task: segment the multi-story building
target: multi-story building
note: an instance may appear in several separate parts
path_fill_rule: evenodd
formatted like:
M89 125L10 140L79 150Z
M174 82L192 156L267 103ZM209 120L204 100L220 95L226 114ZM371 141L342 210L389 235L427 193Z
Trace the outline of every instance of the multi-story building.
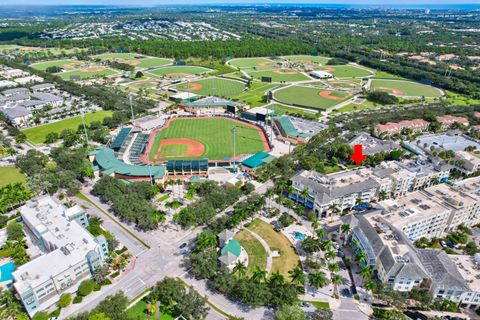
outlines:
M458 151L454 154L456 154L456 159L457 159L456 163L455 168L461 172L467 175L477 173L480 168L480 157L477 153L464 151Z
M447 181L451 170L452 166L442 161L437 161L417 160L415 161L411 161L401 162L400 165L405 169L409 171L415 175L412 184L409 188L409 191L415 191L422 190L435 184L435 183Z
M387 200L379 202L379 206L383 209L382 214L381 221L392 227L403 232L411 241L415 241L423 237L430 238L442 236L446 230L452 209L444 205L424 192L417 191L395 200Z
M469 122L467 118L462 117L458 117L450 115L445 115L443 116L438 116L436 117L437 121L441 124L442 128L442 129L446 129L450 128L453 124L458 123L463 124L461 125L469 126Z
M54 307L63 293L73 293L77 291L79 285L83 280L91 278L96 269L102 265L108 256L108 245L104 236L94 237L82 226L88 225L86 214L80 207L76 206L67 209L62 205L57 203L50 197L46 196L29 202L20 209L27 233L31 235L33 241L44 254L21 266L13 273L14 287L27 311L31 316L40 311Z

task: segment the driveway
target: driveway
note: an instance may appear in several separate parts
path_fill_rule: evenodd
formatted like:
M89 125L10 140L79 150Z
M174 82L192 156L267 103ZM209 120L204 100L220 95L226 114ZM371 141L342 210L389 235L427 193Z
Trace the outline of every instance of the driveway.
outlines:
M357 304L353 298L341 298L340 304L338 308L334 310L334 314L333 319L336 320L353 320L351 319L360 320L368 320L369 318L368 316L361 312L357 305Z

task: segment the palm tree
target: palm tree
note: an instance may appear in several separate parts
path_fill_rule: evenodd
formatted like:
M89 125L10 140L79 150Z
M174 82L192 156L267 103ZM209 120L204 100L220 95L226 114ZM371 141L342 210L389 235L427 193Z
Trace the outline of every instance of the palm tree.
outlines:
M344 240L343 244L345 247L345 244L348 238L348 236L350 232L350 224L342 224L341 227L341 231L344 236Z
M329 271L332 273L338 272L340 269L339 265L336 263L330 263L328 266Z
M304 200L304 204L306 205L307 199L308 201L309 193L308 189L304 188L300 193L300 197Z
M369 266L367 266L360 269L359 274L365 279L371 279L372 271L371 267Z
M369 296L369 292L370 292L374 290L376 286L375 282L374 282L370 280L366 282L365 281L364 286L365 287L367 294L367 300L371 299L370 298Z
M325 236L325 230L322 228L318 229L317 228L316 233L318 238L321 239Z
M437 177L433 177L431 180L431 184L434 185L436 185L440 183L440 179Z
M302 268L300 264L297 264L293 269L289 271L289 274L293 283L297 283L298 284L303 285L305 281L305 275Z
M328 259L332 260L336 257L336 253L334 251L330 250L328 250L325 255Z
M331 276L331 281L334 286L334 290L333 291L335 295L338 295L337 288L338 290L338 287L336 287L342 283L342 277L338 274L332 273Z
M233 273L238 274L242 279L245 275L247 270L247 268L243 262L241 261L237 261L233 269Z
M202 251L203 249L216 247L217 243L217 238L215 234L214 234L210 231L205 231L198 235L198 236L195 242L196 242L196 246L198 251Z
M155 314L156 310L156 301L152 301L151 303L150 301L147 307L147 312L151 315Z
M290 199L291 197L291 195L296 194L295 202L298 202L298 191L291 185L290 184L287 188L287 191L289 195L288 196Z
M277 182L277 187L280 192L281 195L283 195L288 186L287 182L285 180L281 180Z
M330 251L333 243L332 240L327 239L327 240L322 241L322 246L326 251Z
M355 258L360 264L368 262L367 261L367 257L365 253L366 252L360 251L359 252L355 254Z
M355 204L355 205L360 206L363 204L363 200L359 197L357 199L356 197Z
M380 190L378 196L380 201L386 200L388 197L388 196L385 190Z
M262 269L258 266L255 266L251 279L256 282L260 283L264 281L266 279L267 273L266 271Z
M309 275L309 284L314 287L318 289L324 287L329 284L327 283L329 282L327 278L325 273L321 271L317 271L319 272L314 272Z
M270 189L267 189L266 194L266 196L269 200L269 206L267 207L271 208L271 198L272 198L274 194L274 190L272 188L268 188Z
M275 286L280 286L284 284L285 283L285 279L283 275L281 275L278 271L273 273L272 274L269 279L269 284Z
M330 216L331 218L334 214L338 214L341 211L339 207L336 203L331 203L328 208L328 209L330 212Z

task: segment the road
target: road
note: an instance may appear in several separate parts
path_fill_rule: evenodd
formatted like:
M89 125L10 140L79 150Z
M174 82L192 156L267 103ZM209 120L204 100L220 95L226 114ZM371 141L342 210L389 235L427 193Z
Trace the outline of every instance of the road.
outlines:
M102 300L106 297L121 291L131 300L135 299L149 288L153 287L156 283L166 277L177 277L181 278L194 287L202 296L206 296L210 303L229 314L247 319L261 319L270 312L264 308L251 309L229 300L225 296L211 292L207 287L205 281L198 281L189 277L183 265L184 257L179 251L179 247L182 243L193 241L203 228L197 228L193 230L183 230L173 223L168 222L157 230L146 232L142 232L120 222L109 211L109 207L101 202L98 198L90 194L90 188L84 188L81 193L91 201L75 198L80 205L84 206L89 214L101 217L104 221L102 226L108 231L114 234L120 242L126 246L132 253L134 258L124 274L111 285L103 288L100 292L95 292L85 298L82 304L74 304L64 309L60 318L64 319L74 314L91 310ZM211 307L207 319L218 320L226 318ZM263 194L271 184L267 184L259 187L255 192Z

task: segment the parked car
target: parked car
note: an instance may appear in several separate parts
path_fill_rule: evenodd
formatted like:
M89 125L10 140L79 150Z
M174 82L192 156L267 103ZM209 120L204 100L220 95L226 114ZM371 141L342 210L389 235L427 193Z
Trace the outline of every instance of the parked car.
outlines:
M440 243L441 246L445 248L446 246L447 248L447 245L445 241L443 240L441 240Z
M303 301L300 303L301 307L309 307L312 305L310 303Z
M351 297L351 293L349 289L347 288L341 290L341 294L346 297Z
M337 256L343 258L345 257L345 255L343 251L342 250L338 250L337 252Z
M183 248L187 247L188 244L185 242L186 243L182 243L179 247L181 249L185 249Z

